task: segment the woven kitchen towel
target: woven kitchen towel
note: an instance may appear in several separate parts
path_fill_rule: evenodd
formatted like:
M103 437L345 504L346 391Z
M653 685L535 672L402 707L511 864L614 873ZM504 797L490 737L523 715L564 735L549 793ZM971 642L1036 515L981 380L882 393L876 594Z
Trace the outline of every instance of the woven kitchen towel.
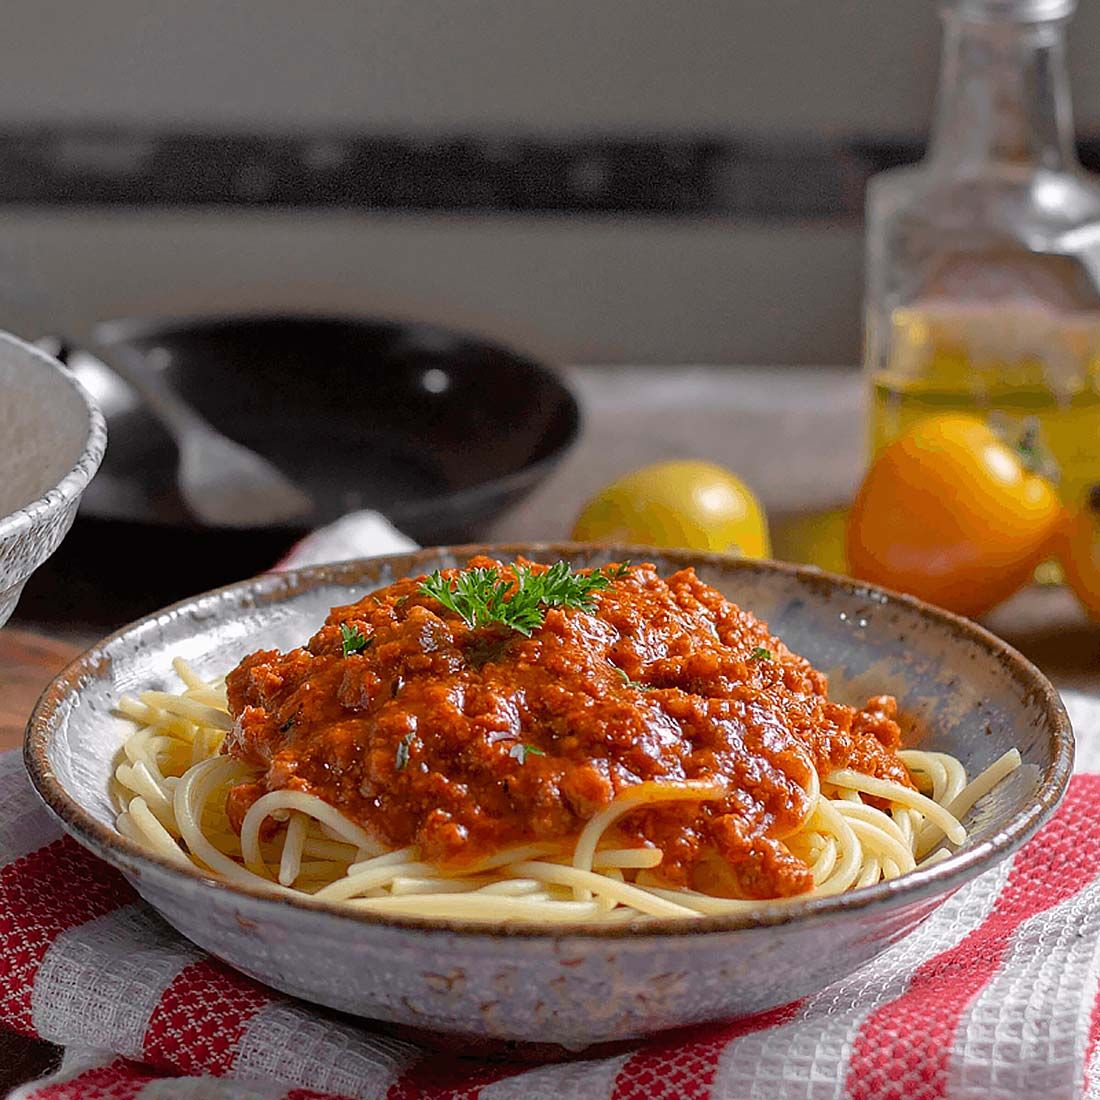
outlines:
M1056 817L1019 854L955 894L915 932L854 974L820 993L746 1021L695 1028L608 1056L537 1068L480 1062L429 1052L267 990L205 955L173 931L139 900L121 877L64 836L37 803L15 753L0 757L0 1023L69 1047L64 1067L53 1079L18 1090L19 1100L119 1100L138 1096L168 1098L440 1098L550 1100L680 1100L771 1100L988 1098L1100 1098L1100 1012L1097 1008L1100 931L1100 701L1080 696L1067 698L1079 737L1078 772Z

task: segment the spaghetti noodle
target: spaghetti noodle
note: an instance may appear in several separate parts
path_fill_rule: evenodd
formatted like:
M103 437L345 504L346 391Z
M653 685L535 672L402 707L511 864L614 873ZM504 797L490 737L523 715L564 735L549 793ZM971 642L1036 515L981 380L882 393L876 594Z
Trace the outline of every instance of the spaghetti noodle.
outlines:
M544 622L525 636L456 621L408 580L335 612L306 650L252 655L223 683L207 683L177 658L181 692L148 691L117 706L136 726L123 745L114 778L118 831L176 864L195 866L224 881L314 897L381 914L546 924L696 917L758 909L762 902L834 894L888 880L943 858L966 838L960 818L1021 762L1014 749L969 782L961 762L948 754L897 748L891 700L872 700L862 713L827 701L823 678L748 615L691 577L661 581L650 567L624 567L614 583L581 607L544 609ZM543 687L556 700L572 667L561 659L574 642L585 647L586 715L567 728L536 708ZM613 737L635 712L664 735L664 754L645 776L635 749ZM522 691L527 709L505 730L477 691L492 683L505 711ZM591 661L605 660L608 648L619 661L611 689L592 685ZM428 728L425 718L453 705L457 682L464 687L462 715ZM622 641L642 632L651 659L636 666ZM573 742L595 713L603 741ZM455 813L439 828L439 807L470 805L467 817ZM718 673L699 655L728 649ZM488 731L483 740L471 737L466 710ZM480 663L459 662L443 642L448 641ZM394 705L419 674L423 690ZM741 724L719 743L711 731L732 729L737 712ZM381 796L395 786L403 796L391 805ZM381 674L398 668L399 691ZM447 800L461 779L463 802ZM676 639L693 634L697 644L686 648ZM297 714L298 739L284 714ZM538 651L541 672L526 662ZM561 794L547 813L550 790Z

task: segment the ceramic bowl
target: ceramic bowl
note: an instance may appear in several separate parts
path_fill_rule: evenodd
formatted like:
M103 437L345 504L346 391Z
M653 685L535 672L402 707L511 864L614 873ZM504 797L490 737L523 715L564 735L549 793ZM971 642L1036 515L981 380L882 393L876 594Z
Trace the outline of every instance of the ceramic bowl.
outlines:
M1017 849L1054 810L1071 774L1073 747L1069 720L1054 689L1029 662L982 628L912 599L805 568L696 553L563 545L490 547L489 553L590 566L624 558L653 561L664 574L692 564L703 580L767 620L776 634L832 677L833 697L856 703L875 693L892 692L923 744L956 754L973 774L1016 745L1025 764L977 806L965 822L970 832L965 847L948 860L896 880L836 897L761 908L750 915L550 931L350 914L322 901L273 898L261 890L230 887L158 859L116 833L107 792L111 761L128 728L111 710L120 694L172 683L171 657L180 654L207 676L222 674L251 649L298 644L313 632L329 609L402 576L465 563L474 548L438 549L262 576L181 603L105 639L70 666L45 693L29 723L25 751L30 775L41 797L76 839L123 872L145 899L192 941L270 986L346 1012L446 1034L579 1046L636 1037L681 1025L754 1013L816 991L857 967L914 928L954 890Z
M80 498L101 463L106 445L106 428L98 408L66 368L43 351L8 334L0 333L0 627L11 616L27 577L53 553L72 524Z

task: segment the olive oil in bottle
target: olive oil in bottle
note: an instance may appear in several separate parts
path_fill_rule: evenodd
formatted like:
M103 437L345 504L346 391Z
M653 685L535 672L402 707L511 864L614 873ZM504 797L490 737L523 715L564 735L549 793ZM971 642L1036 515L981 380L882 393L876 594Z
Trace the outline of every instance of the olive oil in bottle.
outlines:
M1064 57L1065 27L1075 0L947 0L943 7L945 39L937 112L928 155L919 165L885 172L872 181L868 194L865 363L871 388L871 445L873 454L919 418L945 412L975 412L1011 435L1037 430L1060 471L1063 496L1073 502L1100 480L1100 187L1076 164Z

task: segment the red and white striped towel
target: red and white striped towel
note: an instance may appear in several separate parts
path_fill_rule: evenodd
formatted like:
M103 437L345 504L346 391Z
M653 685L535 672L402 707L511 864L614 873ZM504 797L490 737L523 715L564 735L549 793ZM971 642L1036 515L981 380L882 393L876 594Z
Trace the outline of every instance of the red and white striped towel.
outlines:
M902 1100L1100 1097L1100 1004L1100 701L1074 695L1067 699L1079 736L1078 772L1058 816L1018 855L956 894L913 934L848 978L816 995L746 1021L695 1028L615 1054L536 1068L468 1060L427 1051L265 989L210 958L175 933L138 899L121 877L65 837L37 804L15 753L0 757L0 1024L68 1046L64 1068L52 1078L17 1091L18 1100L126 1100L133 1097L260 1100L346 1097L409 1100L413 1097L544 1100L752 1100Z

